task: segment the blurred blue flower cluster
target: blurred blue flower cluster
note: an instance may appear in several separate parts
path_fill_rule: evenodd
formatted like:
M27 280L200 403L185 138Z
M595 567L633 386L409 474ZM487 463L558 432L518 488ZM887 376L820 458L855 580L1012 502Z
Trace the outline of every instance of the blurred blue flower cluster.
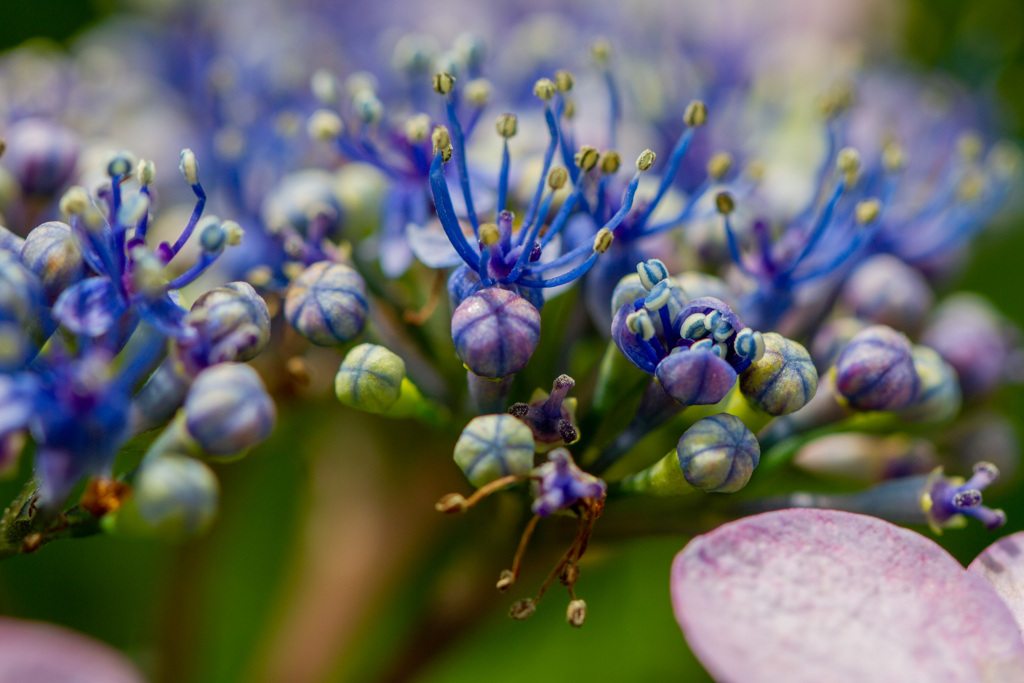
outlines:
M30 457L33 474L0 520L0 557L32 552L52 540L99 533L192 536L215 523L220 485L211 463L233 461L270 437L288 400L334 394L345 407L393 418L411 435L428 430L447 438L466 487L439 498L437 511L463 514L493 495L515 501L526 525L510 568L494 567L498 590L515 587L532 535L547 517L573 517L577 532L537 593L510 604L513 619L527 619L556 580L568 590L567 623L583 626L588 605L575 594L582 558L606 511L634 510L636 534L669 498L681 515L714 508L722 519L783 508L827 507L940 530L976 519L992 530L1007 516L982 504L982 490L1017 468L1015 443L983 452L958 448L965 432L997 429L999 391L1024 378L1020 333L984 296L954 291L974 238L1009 211L1020 180L1020 152L1002 139L988 102L962 86L847 49L876 8L843 2L824 14L796 1L768 9L736 1L728 9L663 3L545 3L541 13L528 2L430 9L396 1L356 12L342 4L221 1L113 18L83 33L66 53L29 44L0 56L0 463L11 476ZM693 615L676 605L689 635Z

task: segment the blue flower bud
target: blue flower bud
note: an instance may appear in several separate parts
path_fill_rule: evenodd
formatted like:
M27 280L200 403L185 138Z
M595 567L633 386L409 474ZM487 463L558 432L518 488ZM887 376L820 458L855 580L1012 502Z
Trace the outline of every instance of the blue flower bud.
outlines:
M22 263L37 275L42 285L45 299L52 304L63 291L86 276L86 268L78 240L74 235L69 225L61 222L54 221L41 224L32 230L26 238L20 253Z
M868 325L859 319L851 317L842 317L829 320L823 324L814 337L810 350L812 359L819 373L823 373L834 365L840 354L854 336Z
M208 291L196 300L186 318L186 323L195 333L174 341L174 351L188 374L195 375L205 368L219 363L236 361L241 362L250 360L258 355L268 343L270 334L270 316L266 303L247 282L234 282Z
M75 135L70 131L49 120L32 118L22 120L9 128L5 137L7 147L4 156L4 163L26 194L37 196L53 196L70 180L77 164L79 153L79 144Z
M919 390L919 381L912 357L910 341L902 334L886 326L871 326L856 334L840 355L835 366L837 389L853 408L860 410L897 410L909 406L915 399Z
M601 500L605 498L607 490L606 484L600 479L581 470L574 462L568 450L564 448L555 448L548 456L548 461L537 467L534 471L535 480L533 490L534 500L532 509L535 514L541 516L548 516L560 510L568 509L577 503L590 499Z
M713 351L694 346L690 349L681 349L669 355L658 364L654 374L667 394L683 405L713 405L722 400L735 384L737 376L736 371L721 357Z
M572 444L579 439L579 433L575 423L576 398L566 398L568 391L574 387L575 383L571 377L563 374L554 381L550 394L539 389L535 391L529 403L517 403L509 408L509 413L523 421L531 428L538 450L542 452L555 446Z
M751 403L768 414L777 416L795 412L808 403L817 390L818 374L807 351L803 346L776 333L772 332L763 335L764 355L740 375L740 390Z
M490 286L466 298L456 309L452 318L451 331L456 353L470 371L481 377L500 379L523 369L536 349L540 333L540 315L537 309L525 299L509 291Z
M150 526L162 533L177 537L202 534L209 528L216 516L219 498L219 484L215 474L205 463L183 455L165 455L149 460L144 460L133 482L133 500L140 517Z
M304 170L286 176L273 188L264 201L261 213L264 222L272 232L287 228L294 230L303 238L313 240L324 239L337 240L341 234L343 211L334 180L330 174L319 170Z
M205 453L215 456L235 456L258 444L270 436L276 421L276 408L260 377L250 366L238 363L222 363L202 371L195 379L184 402L185 422L188 433Z
M684 477L691 486L710 492L734 492L743 488L749 480L752 473L759 463L760 451L757 439L743 421L729 413L721 413L698 421L684 433L677 444L676 455Z
M1019 347L1019 332L984 298L974 294L962 293L951 297L938 306L922 334L921 342L939 353L956 371L964 396L970 398L986 396L1007 381L1021 374L1021 355Z
M526 424L509 414L478 416L467 424L455 446L454 459L472 485L478 488L504 476L513 475L526 475L533 467L535 447L532 431Z
M921 273L894 256L887 254L880 254L867 259L855 270L844 285L838 302L859 318L873 323L887 325L897 330L909 333L919 329L933 302L933 295L927 282Z
M348 342L360 334L364 327L368 310L365 281L354 269L342 264L323 261L309 266L290 284L285 301L285 318L302 336L317 345L332 346Z
M365 343L355 347L348 352L340 366L335 381L335 393L339 400L346 405L373 413L385 413L397 402L402 392L403 381L406 377L406 366L402 358L385 347L373 344Z
M927 346L913 345L912 356L920 387L916 397L910 406L900 411L900 416L904 419L917 422L939 423L953 418L959 412L962 402L961 390L956 373L952 366L945 362L937 352Z

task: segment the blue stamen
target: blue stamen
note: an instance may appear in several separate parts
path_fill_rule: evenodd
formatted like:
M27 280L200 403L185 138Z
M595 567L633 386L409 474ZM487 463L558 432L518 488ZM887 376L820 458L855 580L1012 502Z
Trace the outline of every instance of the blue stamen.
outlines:
M524 224L528 225L532 223L540 201L558 142L558 132L553 114L550 107L545 102L545 118L550 138L548 146L545 151L543 166L537 188L531 200L524 217Z
M792 262L789 268L790 272L811 252L825 232L831 221L835 208L845 189L846 183L845 177L840 177L835 189L828 202L823 209L800 253Z
M451 130L451 140L453 148L453 155L463 194L468 216L475 236L479 236L479 224L473 204L465 155L465 140L463 130L456 113L455 104L455 98L450 94L445 99L445 104L447 116Z
M546 280L530 280L522 279L517 283L522 286L533 288L547 288L559 286L574 281L586 273L595 263L599 253L594 251L588 259L571 270L559 276Z
M510 164L510 155L508 145L508 140L506 137L503 142L503 149L501 166L499 178L497 201L497 212L499 212L507 210L507 195Z
M661 178L657 192L638 221L638 225L644 225L656 209L671 185L679 171L682 162L692 141L695 129L691 127L687 127L675 144L670 157L669 164Z
M432 193L438 217L447 236L458 254L468 266L479 273L479 260L476 252L467 241L459 225L452 203L443 171L442 154L439 150L432 163L429 178Z
M171 258L181 250L193 232L203 213L207 197L200 183L190 185L197 199L197 201L189 221L182 233L171 248Z

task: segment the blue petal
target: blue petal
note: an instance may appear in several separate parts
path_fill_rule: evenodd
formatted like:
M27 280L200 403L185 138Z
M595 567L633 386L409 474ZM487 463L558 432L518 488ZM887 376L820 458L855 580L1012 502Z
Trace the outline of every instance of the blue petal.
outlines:
M110 279L103 277L92 277L84 280L67 289L59 296L52 309L54 318L74 334L92 337L97 337L109 331L125 312L127 307Z
M461 265L463 261L437 222L433 220L425 226L418 226L413 223L407 224L405 228L406 237L413 252L419 260L429 267L434 268L446 268Z
M170 297L166 295L160 298L140 302L139 309L142 319L162 333L169 336L180 338L187 335L190 330L185 323L186 310Z
M611 327L612 338L620 350L632 364L649 374L654 374L656 367L656 361L652 356L646 345L638 339L637 335L630 331L626 324L626 317L642 306L642 300L636 302L623 304L616 313L613 319Z

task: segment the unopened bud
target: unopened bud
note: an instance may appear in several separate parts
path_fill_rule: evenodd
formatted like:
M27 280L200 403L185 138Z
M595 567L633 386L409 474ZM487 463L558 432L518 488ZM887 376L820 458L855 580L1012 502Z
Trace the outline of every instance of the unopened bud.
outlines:
M621 157L616 151L607 150L601 153L598 163L601 172L609 175L617 172L621 164Z
M569 602L566 614L566 620L569 625L578 628L584 624L587 612L587 606L584 600L580 599L576 599Z
M584 171L589 171L595 167L600 156L598 150L589 146L582 146L573 158L577 166Z
M564 187L569 178L567 170L562 167L554 167L549 173L547 181L551 189L556 191Z
M724 215L729 215L735 210L735 202L731 195L727 192L720 192L715 197L715 202L718 212Z
M865 225L874 222L879 216L881 209L881 204L878 199L872 198L860 202L856 205L855 212L858 223Z
M554 81L557 88L560 92L567 92L573 88L574 82L574 78L570 71L564 70L560 70L555 73L555 79Z
M449 514L460 514L465 512L468 508L466 499L461 494L455 493L444 495L435 505L435 510L442 513Z
M506 113L499 116L496 122L496 129L499 135L506 139L513 137L517 131L517 118L515 114L510 113Z
M614 240L614 235L611 229L605 228L601 228L596 235L594 239L593 250L598 253L601 254L605 253L610 247Z
M525 598L517 601L513 604L510 610L510 618L517 620L524 620L530 617L536 610L536 606L535 601L529 598Z
M340 117L335 113L326 109L320 109L312 113L307 122L307 134L311 139L323 142L328 142L337 138L343 130L343 123Z
M541 78L536 81L534 85L533 92L535 96L544 101L549 101L554 95L557 89L557 88L554 82L547 78Z
M649 170L656 159L656 153L649 149L645 149L639 156L636 162L636 168L642 172Z
M511 570L506 569L502 571L496 584L496 587L499 591L504 592L514 584L516 579L515 576Z
M707 110L706 105L703 101L695 100L688 104L684 112L684 122L687 126L694 127L705 125L707 118Z
M451 92L454 87L455 77L449 73L441 71L434 74L432 78L432 85L434 90L440 94L445 95Z
M417 144L422 142L427 139L431 131L431 119L427 114L422 113L411 116L406 122L405 127L405 134L407 141L411 144Z
M718 181L725 177L732 169L733 161L732 155L723 151L712 156L707 165L707 172L710 179Z

